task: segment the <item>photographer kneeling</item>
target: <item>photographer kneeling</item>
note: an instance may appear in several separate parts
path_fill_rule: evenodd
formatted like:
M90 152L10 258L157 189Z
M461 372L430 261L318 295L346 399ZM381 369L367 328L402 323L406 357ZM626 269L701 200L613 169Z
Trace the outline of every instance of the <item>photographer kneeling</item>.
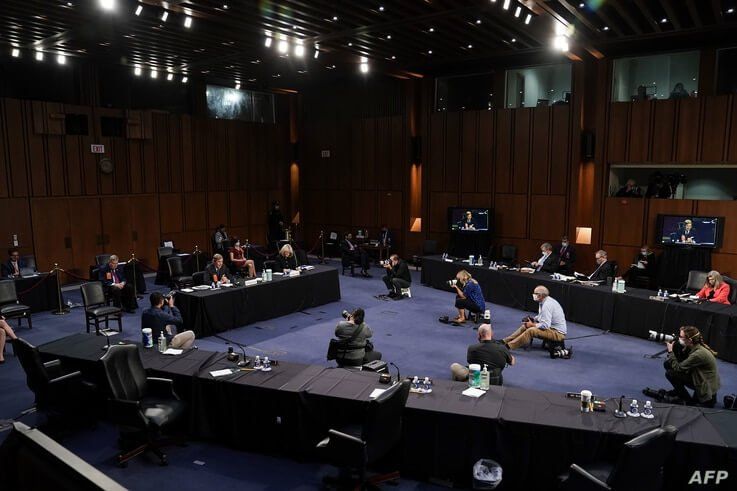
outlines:
M402 289L409 288L411 284L411 275L407 263L399 258L398 254L392 254L389 259L382 264L388 273L382 278L389 292L388 296L391 298L402 298Z
M462 270L457 273L455 282L451 281L451 286L456 289L457 294L455 302L455 306L458 310L459 316L452 321L463 324L467 319L465 311L467 308L470 313L480 314L485 308L485 301L480 287L477 281L473 279L470 273L466 270Z
M365 314L363 309L359 308L351 313L343 312L345 320L340 321L335 328L335 337L342 341L342 345L338 349L336 356L336 361L340 367L348 366L351 367L361 366L366 363L376 360L381 360L382 355L379 351L374 351L372 343L368 339L372 337L373 333L369 326L364 322Z
M674 342L666 343L668 355L664 365L666 369L665 376L675 389L666 393L672 397L677 397L687 404L704 407L714 407L720 382L714 351L705 343L699 330L692 326L683 326L679 332L678 346L674 346ZM687 392L686 387L694 389L693 397Z

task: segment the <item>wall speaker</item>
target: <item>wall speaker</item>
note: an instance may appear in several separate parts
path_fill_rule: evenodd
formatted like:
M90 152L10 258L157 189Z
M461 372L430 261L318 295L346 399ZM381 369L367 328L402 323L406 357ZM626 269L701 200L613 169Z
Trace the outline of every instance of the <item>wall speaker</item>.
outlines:
M420 163L422 158L422 144L420 136L415 136L411 138L411 163Z
M595 134L590 131L584 131L581 135L581 155L582 159L589 160L594 159L595 149Z

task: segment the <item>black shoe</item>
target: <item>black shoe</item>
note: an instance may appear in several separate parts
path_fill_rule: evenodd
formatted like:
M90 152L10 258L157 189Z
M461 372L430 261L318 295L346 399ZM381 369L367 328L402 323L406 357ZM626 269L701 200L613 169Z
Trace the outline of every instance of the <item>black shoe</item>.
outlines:
M395 291L390 291L387 296L390 298L395 298L399 296Z
M362 276L366 278L372 277L371 276L366 270L362 270L361 273Z

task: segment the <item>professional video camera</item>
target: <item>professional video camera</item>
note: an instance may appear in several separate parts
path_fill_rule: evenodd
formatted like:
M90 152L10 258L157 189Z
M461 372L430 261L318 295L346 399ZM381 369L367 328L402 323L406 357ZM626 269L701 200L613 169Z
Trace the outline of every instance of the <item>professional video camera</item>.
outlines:
M457 279L452 279L447 281L447 285L451 288L452 288L457 285L458 281Z
M648 339L652 341L659 342L668 342L668 343L672 342L678 337L673 334L670 334L659 332L652 330L648 330L649 334Z

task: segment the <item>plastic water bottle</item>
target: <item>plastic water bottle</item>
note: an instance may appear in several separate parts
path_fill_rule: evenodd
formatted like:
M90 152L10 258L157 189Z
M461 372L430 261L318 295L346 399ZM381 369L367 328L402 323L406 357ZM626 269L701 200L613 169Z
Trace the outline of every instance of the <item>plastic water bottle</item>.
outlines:
M430 388L430 384L429 377L425 377L422 383L421 384L421 388L423 392L429 392Z
M483 266L483 259L482 255L479 255L479 256L478 260L477 265L482 266Z
M164 353L167 349L167 341L165 336L164 335L163 331L162 331L158 340L158 348L159 352Z
M665 290L664 291L663 297L666 298L670 297L669 296L668 292L669 291Z
M271 371L271 362L268 357L269 356L265 356L263 361L262 370L263 371Z
M215 283L216 282L211 282L210 288L213 289L215 289L216 288Z
M663 296L663 292L662 289L659 289L657 295L657 297L661 297Z
M265 270L266 269L262 270L262 282L266 282L267 280L267 274Z
M259 370L262 368L262 364L261 361L260 356L257 355L255 358L253 368Z
M412 382L411 386L412 390L417 391L419 390L419 380L417 376L415 376L412 381Z
M490 374L487 367L487 364L483 364L483 369L480 374L480 384L479 388L483 390L488 390L490 385Z

